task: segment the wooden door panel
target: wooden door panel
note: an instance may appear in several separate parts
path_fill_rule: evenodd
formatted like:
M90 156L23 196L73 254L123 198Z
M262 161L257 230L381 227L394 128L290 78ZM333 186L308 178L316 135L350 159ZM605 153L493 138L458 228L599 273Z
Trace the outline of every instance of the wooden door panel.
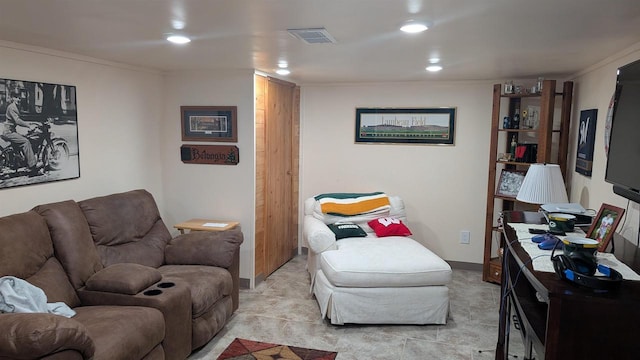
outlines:
M268 78L266 87L265 142L264 150L265 156L265 180L264 203L265 210L264 233L265 245L264 249L265 277L270 274L289 260L293 254L292 249L297 249L297 196L294 198L294 188L297 195L297 182L294 184L294 171L297 180L297 156L299 116L299 105L293 102L298 100L295 84L288 83Z
M265 101L267 78L260 76L255 76L255 80L254 89L256 98L255 101L255 113L256 161L256 169L255 202L254 249L255 253L254 258L254 275L264 274L266 269L265 258L265 214L266 210L265 205L265 190L266 186L265 169L266 156L265 147L266 142L265 137L266 105Z

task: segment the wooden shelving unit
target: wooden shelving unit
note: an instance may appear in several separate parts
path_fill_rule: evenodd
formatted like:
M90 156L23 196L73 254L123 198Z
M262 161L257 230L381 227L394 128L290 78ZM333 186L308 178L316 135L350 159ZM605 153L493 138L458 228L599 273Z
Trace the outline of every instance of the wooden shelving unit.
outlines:
M505 210L532 210L536 208L529 204L520 203L516 199L496 194L497 181L502 170L519 170L526 171L531 163L499 160L498 153L509 153L509 145L512 139L516 138L518 143L535 143L537 147L536 163L555 163L559 164L566 180L567 161L573 87L573 82L564 82L562 92L556 92L556 80L544 80L541 93L531 94L502 94L503 84L495 84L493 88L493 103L488 180L486 212L484 255L483 264L483 280L491 282L500 283L502 266L501 251L504 247L504 241L500 226L500 213ZM521 113L525 106L535 106L539 113L537 126L533 128L503 129L503 123L504 115L513 119L515 113ZM561 97L559 121L554 124L554 115L557 97Z

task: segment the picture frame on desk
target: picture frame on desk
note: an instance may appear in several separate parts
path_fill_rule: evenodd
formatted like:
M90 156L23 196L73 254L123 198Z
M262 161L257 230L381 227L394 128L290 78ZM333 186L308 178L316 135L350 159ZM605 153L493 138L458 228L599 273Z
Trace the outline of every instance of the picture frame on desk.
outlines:
M587 237L596 240L600 242L598 249L599 252L604 252L612 238L620 221L622 218L625 211L624 209L608 204L602 204L591 226L587 232Z
M509 198L516 198L524 179L526 173L525 171L517 170L503 169L501 172L496 191L496 195Z

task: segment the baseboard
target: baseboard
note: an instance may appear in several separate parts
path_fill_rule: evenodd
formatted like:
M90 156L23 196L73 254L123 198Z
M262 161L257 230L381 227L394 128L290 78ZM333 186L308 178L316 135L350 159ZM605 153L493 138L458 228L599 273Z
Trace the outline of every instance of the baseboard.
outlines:
M265 280L265 275L262 273L257 276L256 275L255 281L255 285L256 287L260 284Z
M249 289L250 287L250 279L240 278L239 281L239 288L244 289Z
M250 279L243 278L239 278L239 288L242 289L250 289ZM263 274L259 274L255 279L255 285L256 287L265 280L265 278Z
M249 289L250 287L250 279L240 278L240 282L239 284L240 288L245 289ZM265 276L262 273L255 277L255 287L256 287L265 280ZM295 249L292 249L291 257L294 258L292 257L298 256L298 248L293 248ZM306 255L308 253L308 249L304 247L302 247L302 254Z
M482 271L483 269L483 264L465 262L453 261L447 261L452 268L455 269L463 270Z

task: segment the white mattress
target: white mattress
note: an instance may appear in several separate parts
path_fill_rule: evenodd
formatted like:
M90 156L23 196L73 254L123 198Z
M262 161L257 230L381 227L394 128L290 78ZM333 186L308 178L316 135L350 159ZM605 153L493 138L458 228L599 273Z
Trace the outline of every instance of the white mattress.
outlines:
M435 254L411 238L395 236L379 238L346 238L337 242L337 250L326 251L320 254L320 268L326 277L335 287L359 287L363 288L390 287L406 287L444 285L451 281L452 273L451 266Z

